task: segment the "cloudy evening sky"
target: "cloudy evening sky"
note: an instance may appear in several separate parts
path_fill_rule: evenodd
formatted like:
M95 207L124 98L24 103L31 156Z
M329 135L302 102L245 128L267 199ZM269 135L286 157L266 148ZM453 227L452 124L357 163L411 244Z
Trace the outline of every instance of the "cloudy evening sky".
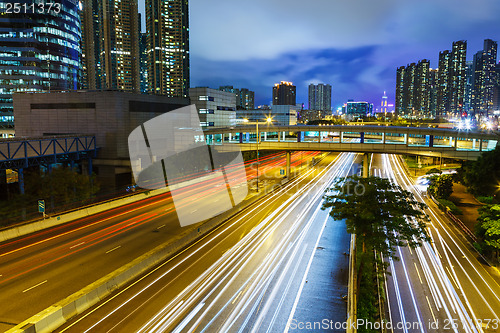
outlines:
M500 0L264 0L241 1L229 0L190 0L191 86L206 86L217 88L221 85L232 85L236 87L245 87L255 91L257 104L270 104L273 84L280 81L292 81L297 87L297 103L307 103L307 86L311 83L330 83L333 88L332 104L335 109L349 99L368 101L378 105L385 89L392 104L394 99L396 67L426 58L431 60L431 67L436 68L439 51L451 48L452 41L468 40L468 61L481 48L486 37L500 42ZM139 11L144 12L142 3Z

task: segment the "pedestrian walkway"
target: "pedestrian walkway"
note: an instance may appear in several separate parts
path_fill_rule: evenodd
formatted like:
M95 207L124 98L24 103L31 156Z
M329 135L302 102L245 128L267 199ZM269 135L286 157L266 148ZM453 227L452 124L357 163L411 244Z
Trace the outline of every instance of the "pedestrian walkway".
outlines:
M330 328L330 323L336 323L341 324L347 321L347 299L342 299L348 292L349 253L350 239L350 234L347 233L345 222L341 221L336 221L329 217L322 236L318 244L307 278L307 282L304 287L293 319L295 323L322 323L323 325L320 330L316 329L309 330L305 329L300 332L316 332L320 331L333 332L345 332L345 329L327 329L326 322Z
M472 194L468 193L465 186L461 184L455 183L453 185L453 192L449 199L451 201L462 211L462 214L456 216L474 233L476 223L479 216L478 210L483 204L476 200Z

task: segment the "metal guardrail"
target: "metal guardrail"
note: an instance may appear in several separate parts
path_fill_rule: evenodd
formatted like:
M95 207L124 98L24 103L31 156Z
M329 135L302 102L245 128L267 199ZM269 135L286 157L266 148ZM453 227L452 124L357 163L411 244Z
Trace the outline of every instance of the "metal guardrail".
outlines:
M94 135L76 135L66 136L61 136L34 138L13 138L0 140L0 169L13 169L24 168L35 165L55 163L67 160L77 160L84 156L95 157L97 152L96 139Z
M356 333L357 331L356 323L357 319L357 280L355 272L356 270L356 259L355 261L356 253L356 239L354 234L352 234L351 238L349 258L349 271L348 294L347 319L347 326L346 333Z

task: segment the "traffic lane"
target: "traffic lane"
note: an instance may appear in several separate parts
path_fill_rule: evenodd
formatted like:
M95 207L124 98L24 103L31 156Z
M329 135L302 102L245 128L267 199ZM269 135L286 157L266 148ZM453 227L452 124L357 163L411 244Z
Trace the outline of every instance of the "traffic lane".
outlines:
M111 237L102 241L98 246L92 246L81 253L71 254L69 247L66 254L58 258L57 262L47 262L42 259L38 262L32 263L39 266L25 267L29 269L36 269L36 274L23 274L1 284L0 303L4 305L0 311L0 317L4 321L18 323L24 320L113 271L130 262L130 258L135 258L164 243L172 235L167 230L156 233L155 229L164 224L177 225L176 219L157 218L155 222L149 220L147 225L143 225L140 230L136 229L130 230L119 237ZM142 242L136 241L140 232ZM42 285L37 285L44 281L48 281Z
M153 215L159 213L164 206L170 207L170 211L174 211L174 205L165 205L165 202L158 202L148 205L152 207L143 206L141 211L137 213L138 215L122 220L120 216L113 219L109 219L110 226L104 229L93 232L87 229L82 233L80 238L70 242L59 244L48 242L41 244L34 244L24 251L18 251L2 254L2 261L0 265L0 269L3 273L0 283L4 283L9 280L9 273L15 272L15 267L30 267L30 270L36 263L49 261L52 253L59 255L62 253L67 254L69 248L71 252L77 252L88 247L90 243L96 243L96 240L102 238L108 238L109 234L121 232L124 229L131 228L132 225L137 223L141 224ZM181 230L175 225L171 224L161 225L165 231L170 229L174 231ZM64 237L59 237L57 242L65 241Z
M427 211L432 219L434 227L431 231L434 242L449 276L454 283L457 289L466 303L470 303L471 310L480 321L489 319L497 320L500 314L500 288L498 272L479 261L477 253L463 235L430 200L425 200L429 207ZM414 191L417 196L424 200L426 199L410 184L409 179L404 178L403 172L400 172L401 181L404 181L408 189Z
M173 202L169 192L167 193L123 206L74 221L15 239L0 244L0 257L4 263L7 256L13 256L14 259L22 253L37 253L58 243L67 243L107 227L115 222L114 218L121 216L135 217L145 212L144 208L156 205L168 205ZM261 167L265 170L270 171L276 170L285 163L284 159L268 158L264 158L265 164ZM252 166L246 166L247 176L251 178ZM291 156L296 162L299 158L297 153ZM193 193L193 189L191 186L190 192Z
M437 296L431 291L431 283L435 284L440 293L446 294L435 282L436 271L429 253L421 248L413 249L405 247L397 247L397 253L399 260L389 260L390 265L388 269L387 281L385 284L388 297L387 300L389 306L387 310L388 317L392 324L392 331L397 332L406 332L414 330L421 332L427 332L429 329L429 324L438 320L443 320L447 317L443 311L439 311L434 298ZM387 178L393 178L394 174L389 170L385 169L389 166L384 162L382 155L374 155L372 160L371 171L376 176Z
M58 248L57 260L44 258L47 253L42 253L39 258L17 263L24 271L9 276L5 274L0 278L1 286L0 302L7 304L1 311L0 318L4 318L6 322L15 323L20 322L104 276L128 263L135 258L173 238L186 230L180 228L175 214L166 213L164 206L153 209L151 216L137 220L137 225L127 220L125 225L132 225L120 230L105 234L95 242L84 243L72 249L68 246L63 245ZM43 297L35 302L33 296L41 292L45 293ZM48 281L42 285L38 285L41 281ZM33 287L29 292L22 292Z
M429 229L434 242L435 248L438 258L436 257L442 270L442 279L447 280L450 287L450 294L455 294L455 305L462 317L457 319L460 326L464 326L469 321L480 323L484 320L483 316L487 316L486 318L491 319L492 307L486 302L479 304L474 304L473 299L479 302L484 301L484 297L480 295L474 295L473 289L478 290L474 285L481 284L479 280L473 282L468 289L463 288L462 284L468 280L466 276L463 280L453 271L457 268L450 262L450 257L454 257L461 261L469 261L463 251L467 249L464 243L462 249L458 243L462 241L462 237L459 233L451 236L452 229L449 224L440 219L440 215L433 212L433 208L431 205L431 209L426 211L431 216L434 227ZM405 184L407 189L413 191L420 200L424 200L411 184L411 181L406 177L404 172L396 159L393 156L392 161L399 170L398 174L401 183ZM444 232L449 236L445 242L440 235ZM463 257L460 259L453 253L462 253ZM469 274L467 269L461 269L465 275ZM456 262L457 266L462 266L457 260ZM491 292L491 289L486 283L485 285ZM454 250L449 249L453 246L456 246ZM448 323L454 319L450 317ZM470 270L475 270L472 265ZM484 312L489 310L489 314ZM481 326L479 323L478 328ZM499 297L494 294L495 297Z
M212 291L213 296L202 301L203 309L211 307L198 316L204 316L203 321L191 325L197 326L196 331L206 331L245 330L251 327L252 331L283 331L286 327L290 314L294 310L294 302L304 283L303 277L308 273L310 257L314 255L318 239L328 218L328 213L320 210L323 190L317 192L318 196L308 201L292 211L287 210L288 216L252 256L249 261L237 275L245 278L265 269L268 273L248 279L244 285L236 281L228 286L225 282L218 290ZM295 215L305 209L309 212L296 221ZM283 239L287 233L290 239ZM269 249L265 244L273 244ZM306 203L309 207L303 208ZM222 313L219 309L225 309ZM215 302L210 299L216 298ZM266 266L261 264L267 262Z
M102 304L95 310L90 310L80 318L84 318L68 329L68 331L84 331L105 316L112 313L104 322L99 323L98 331L106 331L112 328L117 324L128 330L138 329L143 323L151 318L151 314L156 312L167 304L180 292L209 267L218 258L242 238L257 224L264 219L268 211L277 210L283 201L287 198L288 194L278 196L279 192L275 192L267 197L261 202L240 213L218 229L217 233L221 232L222 239L213 236L215 231L201 240L197 245L196 249L191 248L182 254L167 262L168 267L153 272L137 284L130 287L124 292L114 295L110 302ZM179 262L189 263L190 270L186 273L178 266ZM158 278L161 280L150 286L146 292L136 294ZM289 184L286 189L294 188L299 179ZM138 295L128 303L129 295ZM303 187L305 182L301 182L299 187ZM112 312L119 307L119 312ZM198 250L202 249L203 253L197 252ZM158 295L151 299L151 295ZM193 262L197 263L191 266Z

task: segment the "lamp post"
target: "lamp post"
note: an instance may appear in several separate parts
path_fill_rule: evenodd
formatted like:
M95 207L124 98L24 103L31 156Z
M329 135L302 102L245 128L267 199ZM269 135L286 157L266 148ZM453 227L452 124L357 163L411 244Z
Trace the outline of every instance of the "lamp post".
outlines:
M256 126L256 148L257 156L256 183L256 191L259 192L259 149L260 141L259 126L259 122L258 120L255 122ZM266 120L265 124L269 125L272 121L273 120L271 117L267 117ZM248 119L244 118L243 121L248 124L251 124Z

